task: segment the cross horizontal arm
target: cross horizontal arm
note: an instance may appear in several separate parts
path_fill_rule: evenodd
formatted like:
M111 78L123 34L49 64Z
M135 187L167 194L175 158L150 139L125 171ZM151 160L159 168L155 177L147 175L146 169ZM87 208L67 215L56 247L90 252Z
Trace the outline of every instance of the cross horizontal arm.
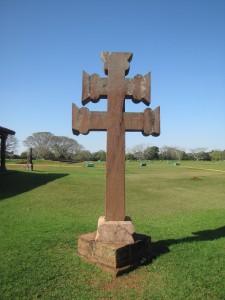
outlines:
M155 136L159 136L160 132L160 107L157 107L157 108L153 110L149 108L147 108L141 113L130 113L128 112L124 113L124 118L125 130L129 132L134 132L141 131L144 136L152 135Z
M101 77L97 74L94 74L90 75L84 71L83 70L82 87L82 101L83 105L87 104L90 100L91 101L95 103L98 102L100 98L107 98L107 90L108 78L99 78Z
M126 96L127 99L131 99L134 101L132 102L138 103L142 101L145 105L149 106L149 105L151 101L151 74L150 72L143 76L139 74L135 75L133 79L131 78L126 78L126 85L127 89Z
M79 135L80 133L85 135L89 133L89 131L106 131L108 128L108 123L107 112L93 112L86 108L79 109L74 103L72 109L72 127L74 135ZM142 132L142 134L146 136L150 135L157 136L160 134L160 125L159 121L160 117L160 109L158 106L154 111L148 108L144 110L144 112L137 113L125 112L123 114L124 123L125 127L125 131L135 132L138 131Z
M82 101L83 105L84 105L91 101L95 103L99 101L99 99L106 99L108 96L108 78L100 78L99 74L94 74L90 75L83 71L82 86ZM147 105L149 105L151 101L150 98L151 91L150 78L151 77L150 72L143 76L139 74L134 76L134 78L124 78L125 82L125 99L132 99L134 103L142 102Z
M89 109L84 107L80 109L73 103L72 108L72 126L73 134L77 135L81 134L85 135L89 133L89 131L105 131L107 127L106 126L106 116L107 118L106 112L95 112L89 111Z

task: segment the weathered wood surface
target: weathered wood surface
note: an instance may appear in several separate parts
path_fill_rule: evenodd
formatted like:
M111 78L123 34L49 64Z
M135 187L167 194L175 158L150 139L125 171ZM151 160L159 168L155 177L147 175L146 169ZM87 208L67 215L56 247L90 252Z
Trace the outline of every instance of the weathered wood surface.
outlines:
M149 135L158 136L160 129L160 108L158 107L154 110L147 108L143 112L138 113L128 112L124 113L124 121L125 131L130 132L136 132L140 131L143 135L147 136ZM76 135L82 134L85 135L89 133L89 131L107 131L108 126L107 122L108 118L108 112L89 111L89 109L85 107L80 109L74 104L72 105L73 123L73 133Z
M130 63L132 57L132 53L124 52L102 52L102 58L104 65L104 70L108 78L100 78L97 74L89 75L83 71L82 103L85 105L90 101L97 102L102 98L108 98L108 108L107 112L92 112L85 108L79 109L74 103L72 110L72 125L73 133L77 135L82 134L87 134L91 131L107 131L106 177L106 209L105 213L107 221L123 221L125 217L125 131L139 131L146 135L158 136L160 133L160 108L158 107L154 110L146 109L141 113L131 113L125 112L125 99L131 99L136 103L142 102L148 106L150 103L150 73L144 76L138 74L133 79L125 78L129 71Z

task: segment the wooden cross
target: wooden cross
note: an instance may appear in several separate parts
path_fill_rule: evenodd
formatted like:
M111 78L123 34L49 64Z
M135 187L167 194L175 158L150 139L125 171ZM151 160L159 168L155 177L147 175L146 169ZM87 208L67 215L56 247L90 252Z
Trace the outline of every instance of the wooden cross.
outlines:
M150 102L150 73L144 76L138 74L133 79L125 78L129 71L130 62L132 58L132 53L126 52L103 52L101 56L104 63L104 71L108 78L100 78L97 74L89 75L83 71L82 90L82 104L84 105L91 101L96 103L102 98L108 98L108 108L107 112L93 112L85 108L79 109L74 103L72 109L72 130L75 135L83 134L87 134L91 131L107 131L106 171L106 202L105 213L106 221L124 221L125 217L125 131L140 131L146 136L150 135L157 136L160 134L160 107L157 107L154 111L148 108L141 113L131 113L125 112L125 99L131 99L136 103L142 102L149 106Z

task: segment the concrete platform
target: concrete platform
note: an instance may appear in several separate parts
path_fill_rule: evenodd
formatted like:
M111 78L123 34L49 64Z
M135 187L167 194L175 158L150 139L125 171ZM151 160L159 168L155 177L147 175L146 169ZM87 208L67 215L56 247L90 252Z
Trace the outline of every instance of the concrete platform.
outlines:
M96 241L95 242L96 232L93 232L80 236L78 240L78 252L81 258L86 261L91 262L104 271L108 272L114 276L118 276L130 271L134 269L139 266L151 261L154 256L151 247L151 240L148 236L141 234L134 234L134 243L130 244L124 243L108 243Z

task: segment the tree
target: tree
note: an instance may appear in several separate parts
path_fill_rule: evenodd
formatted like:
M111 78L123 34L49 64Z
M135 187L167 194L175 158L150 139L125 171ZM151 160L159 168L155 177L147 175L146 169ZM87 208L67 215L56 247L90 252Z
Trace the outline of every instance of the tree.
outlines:
M12 135L8 135L6 142L6 158L12 158L15 154L15 152L17 152L18 143L18 139L14 136ZM1 138L0 140L0 146L1 146ZM0 147L0 151L1 151L1 147Z
M13 156L15 152L17 152L18 143L18 139L13 135L8 135L6 142L6 156L10 156L11 158L12 154Z
M151 147L147 147L144 151L144 158L147 160L155 160L159 159L159 148L155 146Z
M22 159L26 159L27 157L27 151L23 151L20 155L21 160Z
M135 156L134 155L134 154L129 152L129 153L126 154L126 160L136 160Z
M179 150L181 149L174 147L169 148L171 149L172 156L174 160L180 160L182 156L182 150Z
M185 151L181 151L180 156L180 160L189 160L190 159L188 155Z
M164 147L160 148L160 156L162 159L171 160L176 160L187 159L186 153L181 149L177 147L173 147L163 146Z
M144 146L143 144L139 144L135 146L134 146L132 150L132 153L137 161L138 160L144 159Z
M90 161L92 157L92 155L90 151L86 150L83 150L81 151L76 154L74 154L76 155L72 158L78 161Z
M205 148L193 148L195 149L190 149L190 150L192 154L195 159L195 160L199 161L197 160L201 159L201 157L205 151L207 149Z
M30 146L33 150L34 154L37 158L45 158L46 156L52 148L53 144L53 139L54 135L52 133L48 132L36 132L38 133L33 133L32 136L27 137L25 141L23 142L26 147L30 148Z
M74 155L75 155L82 150L83 150L83 146L73 139L63 136L53 136L52 141L52 151L55 155L57 158L66 159L72 159Z
M174 149L172 147L164 146L160 148L160 157L165 160L172 160L176 159Z
M90 158L94 161L102 160L100 161L106 161L106 152L103 150L102 150L92 153L92 158Z
M200 160L209 161L211 160L211 158L208 152L202 152L199 158Z
M220 160L225 160L225 150L221 151L221 150L214 149L216 150L213 150L209 153L211 160L219 161Z
M80 151L83 150L83 146L81 145L73 139L63 136L56 136L49 132L36 132L38 133L34 133L30 136L24 141L24 145L28 147L33 149L33 154L36 158L53 159L57 158L57 159L61 158L62 159L71 159L76 154Z

